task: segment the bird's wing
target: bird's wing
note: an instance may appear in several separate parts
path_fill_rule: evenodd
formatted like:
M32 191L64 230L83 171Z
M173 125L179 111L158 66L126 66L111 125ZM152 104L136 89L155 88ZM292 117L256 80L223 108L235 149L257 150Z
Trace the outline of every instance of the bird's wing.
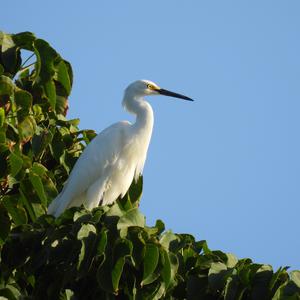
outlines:
M122 149L126 146L128 133L129 128L131 124L125 120L114 124L104 130L91 141L78 159L72 170L67 182L62 192L56 199L60 202L59 206L59 210L63 211L67 207L71 206L72 199L83 193L96 181L102 176L107 176L110 174L107 174L117 160Z

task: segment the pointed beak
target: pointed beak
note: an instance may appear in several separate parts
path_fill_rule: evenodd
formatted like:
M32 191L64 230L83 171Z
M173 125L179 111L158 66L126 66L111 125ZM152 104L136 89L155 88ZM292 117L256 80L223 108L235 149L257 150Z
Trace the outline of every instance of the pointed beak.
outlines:
M157 89L156 91L160 94L162 95L178 98L190 101L194 101L194 100L186 96L176 93L163 89Z

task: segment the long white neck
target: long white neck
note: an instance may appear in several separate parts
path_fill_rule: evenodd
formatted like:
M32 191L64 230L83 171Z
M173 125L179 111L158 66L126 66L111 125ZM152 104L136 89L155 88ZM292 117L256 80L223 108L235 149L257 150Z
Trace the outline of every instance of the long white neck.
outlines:
M122 103L125 109L130 113L136 116L136 121L134 125L133 123L133 126L137 131L148 135L148 136L149 142L151 137L153 127L154 119L153 111L151 105L146 101L144 99L141 95L133 95L129 92L125 92L124 98Z

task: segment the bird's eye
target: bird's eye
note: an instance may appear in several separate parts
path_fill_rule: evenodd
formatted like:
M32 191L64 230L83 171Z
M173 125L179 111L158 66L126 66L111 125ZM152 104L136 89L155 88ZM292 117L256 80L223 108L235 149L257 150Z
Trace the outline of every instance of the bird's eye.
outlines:
M153 85L149 84L148 83L147 88L151 90L155 89Z

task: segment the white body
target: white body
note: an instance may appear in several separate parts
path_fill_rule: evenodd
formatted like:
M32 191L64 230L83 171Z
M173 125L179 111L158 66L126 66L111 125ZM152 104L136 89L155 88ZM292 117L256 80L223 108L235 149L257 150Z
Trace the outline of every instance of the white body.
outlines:
M144 96L160 94L192 101L194 101L188 97L162 89L153 82L146 80L138 80L127 87L123 100L123 105L128 112L136 115L136 121L133 125L127 121L120 122L113 125L104 130L96 137L92 141L85 149L75 165L61 193L53 200L48 209L48 213L58 216L66 209L73 206L79 206L84 204L89 210L99 205L111 204L120 196L124 196L128 190L133 180L137 180L140 174L142 173L153 128L153 112L149 103L144 100Z
M99 205L111 204L120 196L124 196L128 190L134 178L137 180L143 169L152 132L153 126L153 112L150 104L143 99L144 94L140 94L134 87L129 86L125 92L123 103L124 107L129 112L136 115L136 122L132 124L126 121L119 122L108 127L92 140L90 144L86 147L76 163L65 186L60 194L53 200L48 209L48 213L58 216L66 209L73 206L79 206L83 203L89 210Z

